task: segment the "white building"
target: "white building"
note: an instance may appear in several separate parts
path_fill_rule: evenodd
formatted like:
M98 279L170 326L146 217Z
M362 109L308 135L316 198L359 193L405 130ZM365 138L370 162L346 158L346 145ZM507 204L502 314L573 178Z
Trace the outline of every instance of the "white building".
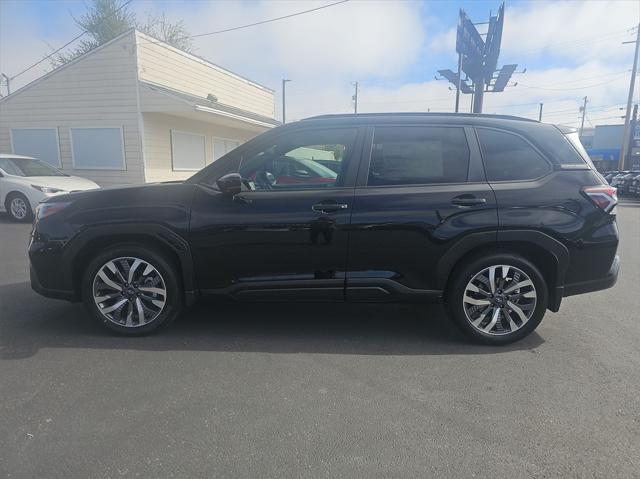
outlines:
M274 91L135 30L130 30L98 48L47 74L0 100L0 153L15 153L40 158L70 174L92 179L102 186L184 179L241 143L278 124L275 118Z

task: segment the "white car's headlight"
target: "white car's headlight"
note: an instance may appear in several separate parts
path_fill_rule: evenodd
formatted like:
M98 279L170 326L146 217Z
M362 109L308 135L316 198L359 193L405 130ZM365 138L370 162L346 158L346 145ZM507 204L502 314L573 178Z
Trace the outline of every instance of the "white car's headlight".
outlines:
M43 186L35 185L32 184L31 186L36 189L46 194L53 194L63 192L64 190L56 188Z

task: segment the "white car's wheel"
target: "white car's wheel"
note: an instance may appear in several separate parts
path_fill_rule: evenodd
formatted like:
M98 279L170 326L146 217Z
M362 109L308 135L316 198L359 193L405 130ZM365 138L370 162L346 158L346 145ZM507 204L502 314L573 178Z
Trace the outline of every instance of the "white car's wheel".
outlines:
M5 208L9 215L14 221L25 222L31 221L32 217L32 210L30 202L22 193L17 192L8 193L5 203Z

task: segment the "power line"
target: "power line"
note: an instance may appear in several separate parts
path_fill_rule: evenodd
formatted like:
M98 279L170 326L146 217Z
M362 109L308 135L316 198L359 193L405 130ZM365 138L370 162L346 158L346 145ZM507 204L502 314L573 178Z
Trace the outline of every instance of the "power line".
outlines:
M550 86L566 84L580 82L589 80L609 77L616 76L620 76L629 72L631 70L622 70L624 71L611 72L611 73L599 75L571 80L567 80L563 81L550 83L545 86Z
M635 29L635 25L631 27L606 33L601 35L578 38L576 39L553 43L546 46L523 51L519 53L525 55L544 51L562 45L566 45L574 43L581 43L572 47L564 48L566 49L570 49L603 41L622 36L627 35Z
M524 88L529 89L534 89L550 91L567 91L580 90L592 88L599 86L605 85L613 82L621 78L626 75L626 71L625 73L614 78L608 81L590 85L586 86L577 87L571 88L561 88L559 89L555 88L551 88L531 86L520 83ZM579 80L573 80L576 81L581 81Z
M83 36L89 32L87 30L83 30L81 33L65 44L25 69L10 78L12 80L32 69L43 62L47 60ZM110 17L115 14L130 4L134 0L128 0L111 13Z
M247 24L210 32L180 37L177 39L190 39L214 35L220 34L261 25L310 13L331 7L348 2L349 0L341 0L336 2L305 10L282 16ZM150 41L149 43L163 43L159 41Z

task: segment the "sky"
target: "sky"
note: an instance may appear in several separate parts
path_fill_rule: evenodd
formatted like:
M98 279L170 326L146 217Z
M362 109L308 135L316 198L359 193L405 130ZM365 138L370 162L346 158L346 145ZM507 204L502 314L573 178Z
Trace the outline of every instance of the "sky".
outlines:
M246 29L194 39L195 54L275 90L277 118L281 117L280 81L287 77L287 121L320 114L353 112L353 82L359 81L359 112L406 111L454 111L455 93L446 81L436 79L438 69L456 69L455 32L459 8L463 8L474 22L484 22L500 7L500 1L420 1L353 0L318 11ZM533 1L506 1L505 24L499 65L513 63L519 64L511 85L504 92L485 94L484 112L538 118L539 103L543 103L543 121L580 126L580 106L587 95L586 125L621 123L627 98L634 50L633 45L621 43L635 40L634 28L640 21L640 0L580 1ZM72 19L87 10L85 0L0 0L0 72L12 77L81 32ZM171 21L182 20L191 34L201 34L299 12L336 1L133 0L128 7L142 19L149 13L164 12ZM13 91L52 69L46 61L12 80ZM471 96L463 94L461 111L469 111ZM636 84L635 101L640 101L640 84Z

